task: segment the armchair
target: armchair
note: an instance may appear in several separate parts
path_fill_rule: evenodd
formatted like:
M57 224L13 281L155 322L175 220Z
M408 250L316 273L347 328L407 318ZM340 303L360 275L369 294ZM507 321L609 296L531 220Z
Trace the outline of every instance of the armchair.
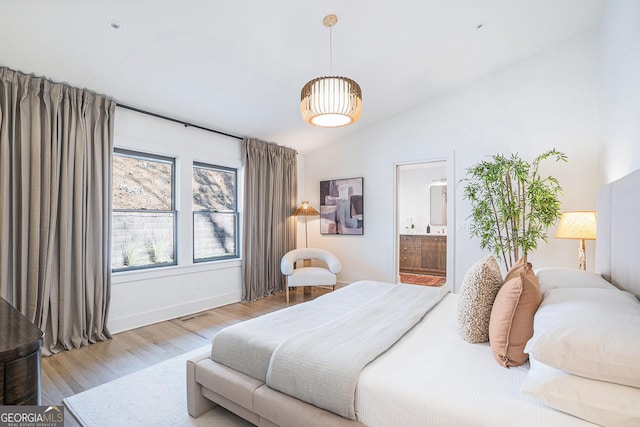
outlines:
M341 264L337 257L327 250L314 248L305 248L290 251L284 255L281 261L281 271L283 275L287 276L286 297L287 305L289 302L289 288L301 286L326 286L331 285L335 291L336 278L336 274L341 271ZM296 261L303 260L310 260L313 259L323 261L328 268L307 266L307 262L303 268L295 268Z

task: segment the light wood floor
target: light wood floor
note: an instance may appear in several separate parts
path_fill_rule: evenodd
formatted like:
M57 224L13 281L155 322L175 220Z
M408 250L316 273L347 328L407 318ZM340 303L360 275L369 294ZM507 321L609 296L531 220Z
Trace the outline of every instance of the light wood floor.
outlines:
M267 297L252 303L237 303L187 316L116 334L108 341L42 358L41 367L42 405L62 405L62 399L164 361L210 343L214 334L223 327L286 307L284 294ZM303 294L303 289L299 288L291 293L290 305L308 301L331 290L314 286L310 294ZM79 425L65 407L65 426Z

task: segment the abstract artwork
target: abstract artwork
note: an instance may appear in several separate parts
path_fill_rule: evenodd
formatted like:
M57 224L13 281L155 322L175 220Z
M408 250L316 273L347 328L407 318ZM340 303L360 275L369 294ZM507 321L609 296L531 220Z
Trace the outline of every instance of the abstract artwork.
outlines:
M363 235L363 178L359 178L339 179L320 182L320 220L321 234L338 234L359 235Z

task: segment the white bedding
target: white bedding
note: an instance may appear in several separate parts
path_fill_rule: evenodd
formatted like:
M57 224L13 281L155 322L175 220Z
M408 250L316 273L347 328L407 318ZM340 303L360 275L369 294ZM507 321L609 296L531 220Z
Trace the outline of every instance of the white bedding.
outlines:
M355 419L354 395L359 375L363 368L393 345L448 293L447 289L368 281L359 281L349 286L311 301L230 326L220 331L213 339L211 355L212 360L267 384L271 388L349 419Z
M280 310L227 327L217 333L213 340L212 346L211 359L265 383L271 356L281 342L291 337L332 321L347 312L366 303L388 290L391 285L387 283L370 281L362 281L341 289L337 292L328 293L309 302L293 306Z
M362 372L357 386L355 407L358 421L370 427L395 426L481 427L546 426L593 426L593 424L552 409L522 394L520 389L528 371L528 363L520 367L507 369L499 365L494 359L488 344L468 344L458 334L456 319L457 295L449 294L417 325L389 350L365 368Z
M387 284L388 289L375 298L325 324L283 340L272 354L267 375L267 386L348 419L355 419L354 394L362 369L396 342L428 313L448 293L447 289L403 284ZM358 282L349 286L369 286L369 282ZM344 298L344 292L338 291L333 295Z

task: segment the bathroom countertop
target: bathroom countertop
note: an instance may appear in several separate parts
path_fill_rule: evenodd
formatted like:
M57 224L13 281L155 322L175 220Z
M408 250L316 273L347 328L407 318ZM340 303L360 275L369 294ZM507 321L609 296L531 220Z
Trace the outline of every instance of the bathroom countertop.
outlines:
M410 236L414 235L415 236L445 236L448 234L444 233L436 233L430 232L432 233L420 232L402 232L401 235L405 235Z

